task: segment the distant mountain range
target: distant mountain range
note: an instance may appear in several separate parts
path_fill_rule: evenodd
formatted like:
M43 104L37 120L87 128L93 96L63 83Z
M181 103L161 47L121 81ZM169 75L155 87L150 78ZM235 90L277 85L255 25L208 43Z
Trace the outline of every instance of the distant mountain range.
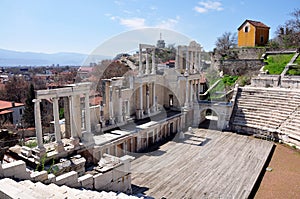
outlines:
M90 62L97 63L104 59L110 59L111 57L100 55L94 55L90 56L85 54L75 53L64 52L51 54L42 53L28 52L23 52L0 49L0 66L6 66L4 67L11 66L46 66L54 64L55 65L59 64L60 66L67 65L77 65L75 66L82 65L89 65Z

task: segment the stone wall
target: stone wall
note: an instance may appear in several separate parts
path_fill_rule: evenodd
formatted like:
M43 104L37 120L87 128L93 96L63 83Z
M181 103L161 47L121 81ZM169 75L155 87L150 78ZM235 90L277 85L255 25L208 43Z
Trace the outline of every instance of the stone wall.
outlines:
M266 52L266 49L264 48L237 48L239 49L234 49L235 52L236 50L239 59L260 59L262 55Z
M228 54L233 54L235 55L235 59L225 59L217 52L216 51L211 54L211 66L220 71L224 71L224 74L233 75L249 75L247 76L257 75L260 68L264 65L263 60L261 60L261 57L265 50L264 48L236 48L231 50L232 51Z
M285 88L289 88L298 89L300 88L300 76L283 76L281 79L281 87Z
M253 77L251 80L251 86L256 87L277 87L279 85L280 81L280 75L261 75L259 76Z
M240 76L241 75L245 75L250 73L252 75L256 75L258 74L260 69L264 64L262 60L258 59L254 59L250 60L249 59L245 59L243 60L228 60L220 61L219 69L225 74L232 75L236 75Z

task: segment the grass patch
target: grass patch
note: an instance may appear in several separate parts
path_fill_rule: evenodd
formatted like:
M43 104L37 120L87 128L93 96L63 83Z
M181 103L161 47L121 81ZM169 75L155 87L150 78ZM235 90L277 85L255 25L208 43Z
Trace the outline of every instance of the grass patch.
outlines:
M277 75L281 74L287 64L292 58L294 55L295 54L291 54L287 55L270 55L268 56L266 62L265 60L266 66L265 64L264 70L268 70L270 75L271 74Z
M288 75L300 75L300 56L297 56L299 57L295 60L294 64L297 64L294 66L290 66L290 68L287 72Z
M25 144L25 146L30 147L28 148L33 148L37 146L37 142L33 140L31 141L27 141Z
M227 92L230 90L230 89L234 84L237 80L239 76L235 76L225 75L224 76L222 79L210 92L209 100L219 100L223 101L226 99L224 98L219 98L222 96ZM211 87L214 84L210 84Z

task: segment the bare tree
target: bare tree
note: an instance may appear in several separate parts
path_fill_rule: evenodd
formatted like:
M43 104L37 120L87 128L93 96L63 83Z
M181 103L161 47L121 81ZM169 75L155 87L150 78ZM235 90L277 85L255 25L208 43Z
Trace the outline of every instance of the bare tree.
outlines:
M284 25L279 25L279 26L276 31L277 37L275 40L278 44L279 46L287 48L294 47L300 48L300 9L296 9L290 14L292 17L292 19L287 20Z
M216 43L215 42L217 52L223 56L230 56L230 49L234 48L237 44L237 37L236 33L226 32L220 37L218 37Z

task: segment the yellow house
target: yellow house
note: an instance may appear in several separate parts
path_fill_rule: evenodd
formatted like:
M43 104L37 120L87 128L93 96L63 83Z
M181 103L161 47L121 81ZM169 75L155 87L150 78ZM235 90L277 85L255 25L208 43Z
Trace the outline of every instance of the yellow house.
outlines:
M241 47L247 47L262 46L266 45L269 39L269 31L270 27L267 26L261 22L257 21L249 20L245 20L243 24L238 28L238 46Z

